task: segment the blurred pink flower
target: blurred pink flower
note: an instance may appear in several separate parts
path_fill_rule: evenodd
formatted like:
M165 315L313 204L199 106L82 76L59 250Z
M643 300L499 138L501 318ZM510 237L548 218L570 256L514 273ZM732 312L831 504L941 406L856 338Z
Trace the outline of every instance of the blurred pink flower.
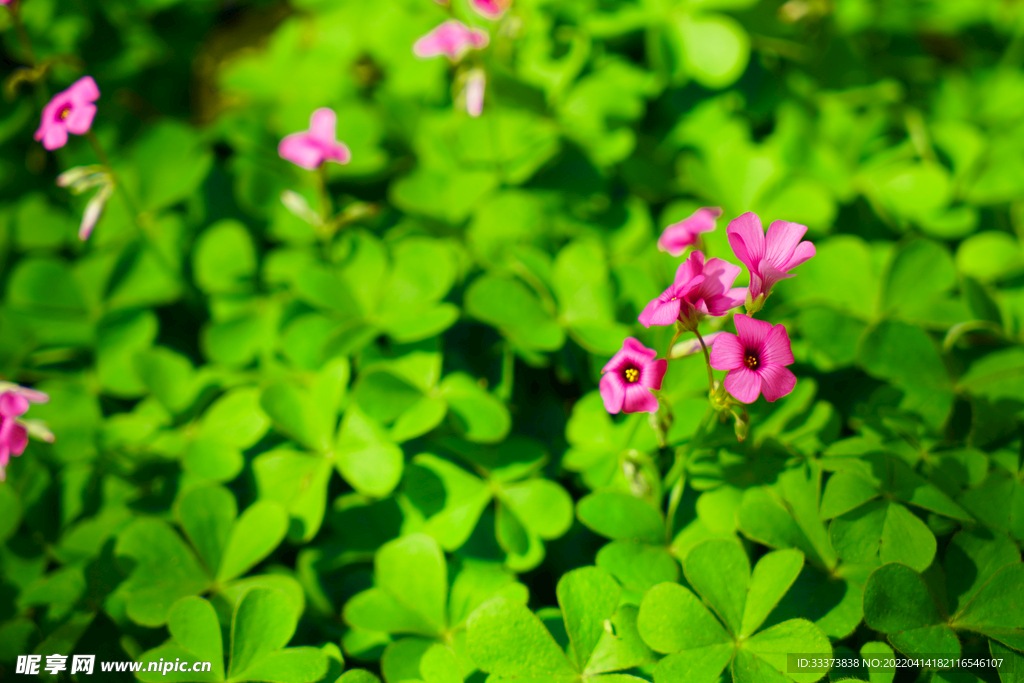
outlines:
M715 341L710 354L710 365L716 369L729 371L724 381L724 388L738 400L744 403L752 403L761 392L770 403L790 393L795 386L796 378L786 367L794 362L790 341L785 327L754 319L738 313L734 318L737 334L721 333Z
M815 246L809 241L799 242L808 229L805 225L784 221L775 221L770 225L766 237L760 220L756 214L748 212L731 221L727 229L728 239L737 258L746 265L750 272L749 300L762 301L770 294L772 286L780 280L794 276L789 271L808 260L815 255ZM755 311L761 305L755 304Z
M482 113L486 82L486 73L481 69L472 69L467 75L465 84L462 95L465 100L465 105L467 113L472 117L479 117Z
M742 304L746 295L746 288L732 288L733 283L740 272L740 268L721 259L713 258L706 261L703 252L695 251L678 268L672 285L645 307L638 317L639 322L646 327L653 325L671 325L679 319L687 329L694 329L705 315L719 316Z
M3 393L0 393L0 481L4 481L6 477L6 467L9 462L11 455L18 456L22 454L27 446L28 436L28 429L18 418L28 411L30 403L44 403L49 400L49 396L42 392L5 382L0 384Z
M351 158L351 152L345 144L336 140L336 114L331 108L319 108L311 114L309 130L290 134L281 140L278 148L279 156L305 169L313 170L327 161L333 161L340 164L348 164Z
M470 0L470 5L477 13L486 18L491 20L495 20L501 17L511 4L511 0Z
M459 61L470 49L481 49L489 43L489 36L486 31L479 29L471 29L461 22L453 19L443 23L416 41L413 47L413 51L416 56L422 58L428 58L440 55L445 55L453 61Z
M97 110L94 102L100 97L100 91L92 76L84 76L78 80L65 90L53 96L48 104L43 108L40 125L33 138L41 142L46 150L53 150L64 146L68 141L68 133L84 135L90 128Z
M674 257L680 256L686 248L696 243L699 238L699 234L714 231L716 219L722 215L722 209L718 207L705 207L699 209L688 217L665 228L657 243L659 250L667 252Z
M603 368L599 388L606 410L610 413L656 412L660 405L650 390L659 390L668 365L665 359L654 360L658 352L643 346L636 338L625 338L622 347Z

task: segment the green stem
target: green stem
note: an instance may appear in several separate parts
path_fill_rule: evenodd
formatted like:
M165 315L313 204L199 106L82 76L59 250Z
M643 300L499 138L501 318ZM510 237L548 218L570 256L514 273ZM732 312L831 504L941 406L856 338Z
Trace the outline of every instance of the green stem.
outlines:
M16 0L7 6L12 18L13 23L20 43L25 55L28 59L29 65L34 68L38 65L38 61L31 43L31 40L20 17L19 0Z
M684 455L676 454L676 459L671 469L665 478L664 485L673 487L670 493L666 522L666 534L667 542L671 542L674 529L674 520L685 484L685 469L696 447L703 441L712 416L715 412L709 404L694 435L688 443Z
M94 132L90 129L85 135L94 152L101 163L110 175L133 217L135 224L144 235L147 234L140 224L139 217L140 213L137 205L116 173L108 157Z
M333 212L331 199L327 188L326 165L325 161L318 166L316 173L321 212L323 219L325 225L329 224Z
M671 361L672 357L672 350L679 337L684 330L677 328L668 346L666 353L666 359Z
M704 340L698 330L694 329L694 332L697 337L702 349L705 359L707 372L709 383L709 395L713 395L715 391L713 374L710 363L709 352Z
M155 256L173 280L182 282L186 290L192 290L191 283L181 276L176 267L167 260L156 239L146 228L147 223L139 210L138 205L118 176L101 144L93 131L89 130L85 135L96 156L107 171L127 206L133 222L143 240L149 244Z

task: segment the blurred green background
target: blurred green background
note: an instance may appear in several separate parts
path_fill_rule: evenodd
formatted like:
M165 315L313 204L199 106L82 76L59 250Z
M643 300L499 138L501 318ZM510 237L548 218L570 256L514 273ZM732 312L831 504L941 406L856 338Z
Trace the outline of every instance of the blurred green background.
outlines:
M177 600L200 594L211 599L228 653L237 599L250 587L270 588L256 609L298 626L275 645L310 646L306 673L264 673L260 681L336 681L344 666L426 683L486 679L466 642L466 617L493 594L527 603L564 646L555 585L567 571L597 563L622 587L622 605L634 605L659 581L678 581L690 550L706 539L729 540L755 561L770 548L799 548L807 559L798 584L772 615L813 620L839 653L886 639L900 647L862 599L867 576L882 563L902 562L933 586L966 570L950 565L956 534L979 533L1019 566L1024 527L1021 421L1024 403L1024 1L1008 0L519 0L496 22L455 0L450 12L490 34L490 45L455 66L443 58L417 60L410 46L450 14L432 0L237 2L205 0L21 0L22 36L0 8L4 88L0 116L0 377L50 393L28 416L47 420L57 439L12 459L0 498L0 674L11 675L17 654L92 653L106 660L138 659L167 641L198 659L167 619ZM787 400L753 404L751 437L738 445L728 424L716 426L686 461L684 494L674 518L665 522L666 475L705 413L707 380L699 356L671 361L663 398L675 411L667 445L659 446L644 415L609 417L595 392L601 368L628 335L664 352L672 330L641 328L635 317L670 281L678 261L655 249L659 231L702 206L722 206L718 229L705 237L708 255L733 260L724 227L741 212L806 224L818 254L777 287L761 316L790 330L799 384ZM54 186L60 171L98 161L83 137L50 154L31 138L48 97L88 73L101 89L94 129L141 214L135 217L116 194L87 243L75 236L87 199ZM291 189L317 207L317 177L277 157L277 144L323 106L333 108L353 161L326 167L331 199L351 220L327 238L288 211L279 197ZM1024 669L1019 622L997 643L982 627L961 628L939 602L939 619L964 652L1006 652ZM459 106L460 78L470 64L487 71L484 114L472 119ZM457 678L433 678L425 653L438 641L459 660ZM839 473L853 471L874 482L839 503L825 495ZM620 670L652 681L653 654ZM961 680L915 670L898 672L897 680ZM513 640L477 641L517 653ZM1008 604L1024 615L1024 599L1011 590Z

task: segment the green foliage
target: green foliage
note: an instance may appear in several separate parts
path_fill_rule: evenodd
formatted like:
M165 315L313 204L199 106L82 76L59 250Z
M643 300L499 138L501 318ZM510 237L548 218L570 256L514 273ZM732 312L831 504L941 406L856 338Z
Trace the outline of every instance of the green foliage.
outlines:
M1009 683L1024 672L1024 137L1023 4L976 0L514 0L499 20L484 19L467 0L297 0L269 2L19 0L0 9L5 96L0 116L0 377L49 394L23 417L33 437L0 482L0 671L14 670L18 655L96 654L99 661L210 661L210 672L140 670L136 679L286 683L763 682L838 680ZM608 415L598 389L602 368L629 335L665 356L674 330L639 326L636 315L671 282L680 260L657 250L659 232L705 205L724 209L699 248L736 265L725 226L743 212L805 224L817 254L776 285L760 316L789 330L798 384L784 399L751 403L745 441L709 410L702 353L670 360L656 414ZM106 163L80 135L52 153L31 138L48 97L88 73L101 88L93 130L119 184L87 242L75 236L90 197L53 184L69 168ZM793 673L787 653L847 658L922 654L1004 658L1014 670L938 671L855 666ZM310 173L279 157L276 145L328 106L353 159ZM414 58L411 44L451 15L489 33L490 44L458 61ZM468 116L463 88L470 68L487 74L482 116ZM735 329L729 315L700 323L701 334Z

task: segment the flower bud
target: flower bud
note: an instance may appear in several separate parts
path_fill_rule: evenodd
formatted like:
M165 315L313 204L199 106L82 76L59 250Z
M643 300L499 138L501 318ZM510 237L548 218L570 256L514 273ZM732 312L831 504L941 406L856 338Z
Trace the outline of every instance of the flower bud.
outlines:
M324 221L320 214L312 209L305 197L291 190L285 190L281 196L282 203L288 211L297 217L315 227L319 227L323 225Z

